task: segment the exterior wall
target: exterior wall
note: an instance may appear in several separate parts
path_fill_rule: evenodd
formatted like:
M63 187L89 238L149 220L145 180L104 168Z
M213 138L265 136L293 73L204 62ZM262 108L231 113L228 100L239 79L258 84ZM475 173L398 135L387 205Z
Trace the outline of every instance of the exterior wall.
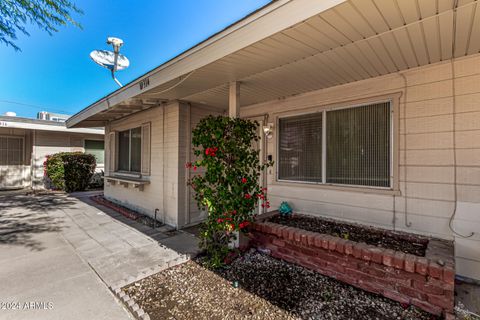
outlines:
M446 239L454 239L458 274L473 278L480 279L480 86L480 54L455 60L454 66L449 62L408 70L400 74L393 74L313 92L302 95L241 108L241 117L248 117L260 114L268 114L271 122L284 112L305 112L310 108L387 95L400 94L397 118L394 129L399 136L399 143L394 147L397 151L399 187L396 191L348 188L280 182L276 181L276 168L269 169L268 178L269 194L273 208L278 207L281 201L288 201L297 212L326 216L372 225L433 236ZM450 217L454 214L456 196L458 203L453 225L458 232L465 235L475 232L473 236L467 239L455 235L449 228ZM267 142L267 153L276 159L276 133L274 127L274 137ZM457 173L455 178L455 156Z
M164 133L166 138L171 137L173 129L169 127L164 128L164 113L169 114L170 112L166 109L173 110L176 106L169 106L167 107L156 107L110 123L105 129L106 139L106 151L105 158L110 160L110 132L124 130L140 126L144 123L151 122L151 165L150 176L146 178L150 180L150 185L145 185L142 192L137 189L129 188L117 184L113 185L106 182L104 189L104 194L107 199L120 203L125 206L150 216L154 215L155 209L159 210L157 218L170 224L175 224L176 220L175 216L169 213L167 206L165 194L171 193L172 187L168 176L164 179L164 162L168 161L164 147ZM105 171L112 175L111 169L108 165Z
M190 195L190 188L186 185L191 173L185 167L185 163L192 160L191 145L191 130L202 118L210 114L219 114L218 110L203 106L182 102L175 102L170 104L149 109L110 123L106 128L106 146L109 146L110 132L124 130L140 126L147 122L151 122L151 171L149 176L142 176L142 179L148 179L149 183L140 190L118 184L106 184L104 193L106 198L149 216L153 216L156 208L158 210L157 219L173 226L179 227L200 222L204 217L198 210ZM106 159L110 158L110 149L106 147ZM115 174L110 172L110 168L106 167L110 175Z
M31 150L32 160L32 176L33 182L32 186L35 188L44 188L43 179L44 171L43 164L47 157L45 156L60 152L76 152L74 151L84 152L84 139L99 140L103 140L105 136L101 135L91 134L69 133L50 131L40 131L36 130L35 132L29 130L33 142L33 146ZM103 165L100 165L97 169L103 169Z

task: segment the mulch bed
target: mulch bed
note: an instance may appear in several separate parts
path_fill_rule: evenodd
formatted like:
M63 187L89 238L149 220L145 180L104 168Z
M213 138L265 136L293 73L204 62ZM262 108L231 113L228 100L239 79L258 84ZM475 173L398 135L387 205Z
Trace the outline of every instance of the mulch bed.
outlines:
M390 249L423 257L425 253L428 243L428 239L386 230L358 225L299 214L295 214L289 217L285 217L278 215L273 216L267 221L274 223L305 230L339 237L357 242L362 242L371 245L378 246L383 248Z
M214 271L203 268L201 258L163 271L123 288L149 315L151 319L324 319L333 319L337 320L350 319L360 320L365 319L436 319L435 317L412 306L405 306L385 298L365 292L299 266L282 261L260 253L253 249L224 269ZM233 287L236 280L239 288Z

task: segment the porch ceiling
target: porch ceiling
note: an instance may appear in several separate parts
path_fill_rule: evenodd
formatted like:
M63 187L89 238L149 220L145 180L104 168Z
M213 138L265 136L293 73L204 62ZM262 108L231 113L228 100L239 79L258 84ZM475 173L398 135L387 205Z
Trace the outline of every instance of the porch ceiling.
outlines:
M348 0L294 25L185 74L131 97L125 96L125 100L114 105L81 121L85 124L89 121L102 121L115 119L150 106L143 101L150 101L151 105L164 101L179 99L221 107L228 107L228 82L241 81L241 105L245 106L315 90L379 76L441 61L480 52L480 3L476 0L427 0Z

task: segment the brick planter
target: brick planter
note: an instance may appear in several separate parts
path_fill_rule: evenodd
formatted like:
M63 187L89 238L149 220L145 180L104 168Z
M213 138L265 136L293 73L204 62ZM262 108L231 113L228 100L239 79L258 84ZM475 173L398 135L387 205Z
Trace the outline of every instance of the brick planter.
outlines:
M434 239L429 240L425 257L421 257L401 252L347 240L341 238L263 221L259 221L252 226L252 231L250 235L250 245L269 251L272 256L300 265L367 291L381 295L401 303L412 304L426 311L436 315L449 315L453 312L454 302L454 280L455 274L453 252L453 243L446 241Z

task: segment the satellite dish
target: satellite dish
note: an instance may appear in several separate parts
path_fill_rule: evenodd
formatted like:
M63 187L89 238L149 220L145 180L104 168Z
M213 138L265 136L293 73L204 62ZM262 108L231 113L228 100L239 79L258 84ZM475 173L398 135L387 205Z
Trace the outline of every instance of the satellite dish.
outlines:
M126 69L129 65L129 61L123 54L118 54L117 60L117 64L115 67L115 53L111 51L105 50L95 50L90 53L91 59L96 63L101 66L110 70L114 70L116 66L116 70L122 70Z
M122 84L115 78L115 72L119 70L123 70L129 67L129 60L123 55L119 53L120 48L123 44L123 40L113 37L107 37L107 44L111 44L115 51L101 50L95 50L90 53L90 56L93 61L99 65L110 70L113 79L121 88Z

